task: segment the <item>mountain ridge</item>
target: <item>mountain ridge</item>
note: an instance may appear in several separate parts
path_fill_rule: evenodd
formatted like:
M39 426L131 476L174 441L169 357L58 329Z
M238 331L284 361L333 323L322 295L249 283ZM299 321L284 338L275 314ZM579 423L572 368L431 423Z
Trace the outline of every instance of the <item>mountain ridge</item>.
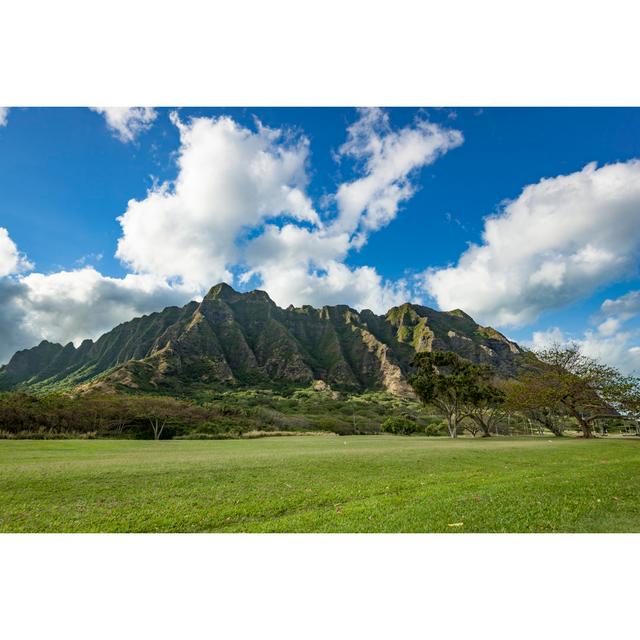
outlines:
M281 308L263 291L238 292L224 282L211 287L201 302L192 301L181 307L172 306L122 323L93 341L85 340L77 347L43 341L34 348L18 351L0 371L0 389L50 390L73 387L118 390L159 390L179 393L195 385L251 386L256 385L282 385L305 386L320 380L334 387L352 391L385 390L398 395L411 394L407 379L413 354L425 350L451 350L472 361L491 366L500 377L513 377L525 363L525 353L519 346L491 327L481 327L461 309L444 312L411 303L393 307L382 316L365 309L359 312L346 305L326 305L320 308L309 306Z

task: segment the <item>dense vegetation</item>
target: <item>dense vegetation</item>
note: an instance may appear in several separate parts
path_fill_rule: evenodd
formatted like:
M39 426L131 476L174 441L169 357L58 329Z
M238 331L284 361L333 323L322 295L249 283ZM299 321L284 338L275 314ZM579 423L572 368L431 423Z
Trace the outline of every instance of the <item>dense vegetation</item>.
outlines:
M614 369L597 363L572 347L555 348L539 353L536 368L527 369L518 379L500 380L489 367L471 362L452 352L421 352L413 360L413 374L407 379L414 389L415 399L384 392L352 394L336 392L320 380L305 388L201 388L179 398L155 393L108 393L99 389L35 395L20 391L0 392L0 438L97 438L170 439L174 438L219 439L289 434L303 432L326 432L347 435L389 433L399 435L459 436L464 433L484 436L552 433L555 437L576 432L589 439L595 432L637 431L640 415L640 389L637 379L623 376Z
M190 438L231 438L305 431L350 434L378 433L383 422L388 418L398 416L411 416L418 432L433 425L444 430L441 417L424 413L416 402L383 393L372 393L353 396L342 396L330 391L319 391L309 388L284 393L266 389L213 392L192 398L179 399L160 395L102 394L97 393L77 395L61 394L34 396L19 392L0 393L0 436L7 438L106 437L149 439Z

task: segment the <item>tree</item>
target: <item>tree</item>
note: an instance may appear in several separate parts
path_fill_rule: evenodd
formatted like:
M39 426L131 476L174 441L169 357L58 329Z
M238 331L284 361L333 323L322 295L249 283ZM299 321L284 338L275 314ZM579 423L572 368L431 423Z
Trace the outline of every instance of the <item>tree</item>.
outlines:
M562 437L564 433L563 417L566 413L555 394L555 390L545 383L544 376L539 373L527 373L518 380L513 380L503 385L505 390L505 401L504 406L507 411L521 413L527 418L541 427L550 430L556 437Z
M61 433L91 433L103 436L121 436L125 428L133 428L136 434L157 439L171 435L177 429L185 428L208 421L220 414L215 406L206 407L167 396L87 393L56 393L40 396L31 395L21 392L0 393L0 430L15 434L44 433L47 437Z
M469 415L469 406L482 397L488 375L488 369L472 363L451 352L421 352L414 357L413 364L415 371L409 378L409 382L419 399L426 405L432 405L439 409L446 418L449 435L456 439L462 420Z
M523 382L534 385L536 392L540 394L549 408L559 406L577 422L585 438L593 437L593 421L603 418L619 417L626 414L632 409L637 397L638 382L635 378L622 375L616 368L601 363L583 354L576 343L565 346L556 345L535 353L542 364L533 378L531 373Z
M401 435L410 435L421 430L420 426L412 416L401 415L399 416L392 416L386 419L381 425L381 431Z
M175 426L190 424L199 420L207 411L171 397L146 395L148 396L136 396L133 400L136 415L139 420L146 420L150 426L155 440L159 440L168 424Z
M467 431L475 438L477 434L481 431L481 429L477 422L473 420L468 420L463 423L464 425L464 429Z
M468 395L467 406L467 416L474 423L478 429L482 431L483 437L491 437L491 432L506 415L505 404L505 394L503 390L493 384L488 378L488 372L481 372L480 379L477 384L472 387ZM485 373L484 377L481 373ZM475 432L473 434L475 438Z
M640 436L640 379L636 378L630 378L631 383L629 388L626 393L624 409L621 411L622 415L625 419L631 420L635 428L636 435Z

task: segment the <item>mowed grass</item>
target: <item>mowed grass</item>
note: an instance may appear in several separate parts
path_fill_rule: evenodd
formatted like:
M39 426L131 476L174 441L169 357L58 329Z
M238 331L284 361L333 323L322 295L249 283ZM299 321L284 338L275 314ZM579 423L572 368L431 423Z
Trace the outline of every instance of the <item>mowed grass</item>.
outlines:
M365 436L348 437L308 436L240 441L0 441L0 531L9 532L640 532L640 441L619 439L588 441L573 439L433 439L421 437Z

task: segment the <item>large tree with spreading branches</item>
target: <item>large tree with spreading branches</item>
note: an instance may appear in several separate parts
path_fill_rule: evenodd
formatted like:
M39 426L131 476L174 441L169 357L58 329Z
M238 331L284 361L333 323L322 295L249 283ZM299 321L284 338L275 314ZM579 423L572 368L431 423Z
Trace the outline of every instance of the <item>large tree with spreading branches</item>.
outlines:
M483 437L490 437L493 431L497 429L499 423L503 420L507 413L505 403L505 392L490 379L490 372L484 370L481 374L477 384L472 387L468 395L467 406L467 416L482 432Z
M526 373L518 380L511 380L502 384L506 394L504 406L508 412L521 414L539 427L550 430L555 436L562 437L564 433L564 424L567 413L556 396L555 389L551 388L546 382L543 375L539 373Z
M451 352L420 352L413 359L414 372L409 378L409 382L420 400L426 405L432 405L441 411L447 422L449 434L453 439L458 436L461 423L466 418L471 418L486 432L487 419L499 402L500 394L490 383L491 374L489 369L470 362Z
M576 344L570 344L565 346L555 345L535 353L541 364L536 372L525 375L521 381L538 397L539 405L551 409L556 407L575 419L585 438L593 438L593 424L597 419L625 417L632 412L638 401L638 379L621 374L615 367L600 363L584 354Z

